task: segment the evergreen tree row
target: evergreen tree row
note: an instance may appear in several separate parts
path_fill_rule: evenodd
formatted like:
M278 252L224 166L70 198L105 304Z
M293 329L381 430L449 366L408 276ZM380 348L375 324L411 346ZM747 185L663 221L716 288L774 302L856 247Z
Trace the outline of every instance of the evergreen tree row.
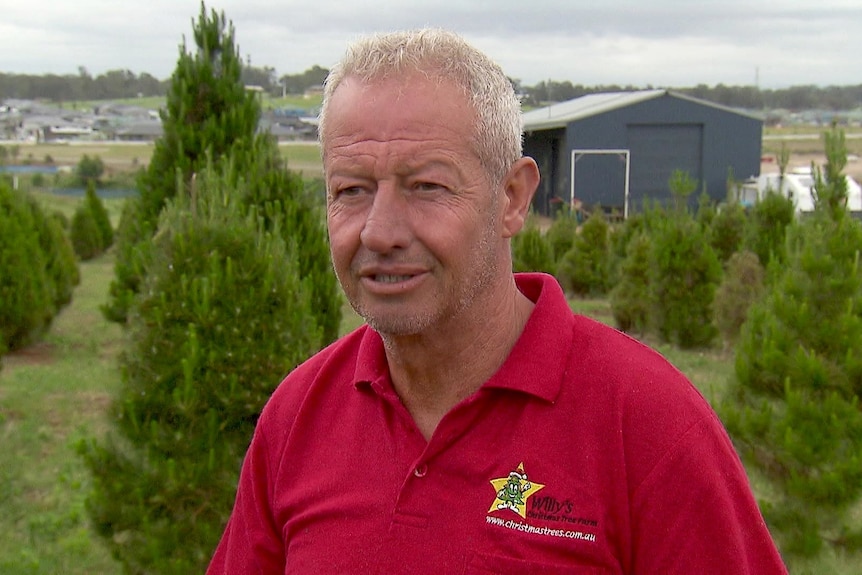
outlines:
M37 340L49 327L56 314L71 301L73 290L80 280L78 264L62 216L46 213L32 197L11 187L5 179L0 179L0 358L6 352L23 348Z

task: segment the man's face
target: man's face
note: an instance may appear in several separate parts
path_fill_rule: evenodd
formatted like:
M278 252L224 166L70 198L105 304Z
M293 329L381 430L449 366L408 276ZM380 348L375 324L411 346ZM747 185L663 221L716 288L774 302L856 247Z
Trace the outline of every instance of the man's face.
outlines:
M417 74L404 78L387 79L366 84L348 76L332 96L327 113L327 131L325 135L324 166L327 188L327 218L334 268L353 308L380 333L395 335L421 334L437 328L457 327L459 321L476 321L475 302L500 275L500 262L505 262L508 244L501 236L498 191L493 189L471 144L475 117L464 96L456 87Z

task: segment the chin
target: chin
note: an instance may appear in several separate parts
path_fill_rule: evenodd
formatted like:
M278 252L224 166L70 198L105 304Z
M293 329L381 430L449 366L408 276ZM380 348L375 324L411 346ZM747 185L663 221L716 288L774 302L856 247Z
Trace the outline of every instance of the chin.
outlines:
M374 313L361 308L356 310L357 312L374 330L383 335L392 336L406 336L417 335L423 332L434 323L434 319L431 314L410 314Z

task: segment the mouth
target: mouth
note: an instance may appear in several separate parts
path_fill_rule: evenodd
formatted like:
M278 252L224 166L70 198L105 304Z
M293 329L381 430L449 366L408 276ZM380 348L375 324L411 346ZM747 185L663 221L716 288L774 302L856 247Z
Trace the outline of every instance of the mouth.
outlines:
M426 273L413 270L369 270L365 273L360 273L360 280L366 291L371 294L375 294L381 296L401 296L417 288L423 283Z
M409 275L379 274L376 274L370 277L376 282L386 284L394 284L404 282L409 280L415 276Z

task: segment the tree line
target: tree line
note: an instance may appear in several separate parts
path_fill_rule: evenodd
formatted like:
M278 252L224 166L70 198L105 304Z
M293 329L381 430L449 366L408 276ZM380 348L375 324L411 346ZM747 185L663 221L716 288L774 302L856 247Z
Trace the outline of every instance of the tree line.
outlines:
M694 87L672 88L677 92L730 107L753 110L771 109L848 111L862 107L862 84L855 85L821 87L813 85L794 86L782 89L763 89L753 86L729 86L722 84L711 86L700 84ZM651 86L644 87L611 85L589 87L567 81L560 82L549 80L530 87L518 86L522 94L523 102L527 105L540 105L546 102L565 101L593 93L629 91L655 88Z
M160 80L147 73L136 74L128 70L112 70L96 76L91 75L85 67L80 67L77 75L39 75L0 73L0 99L43 99L55 102L69 102L85 100L122 99L167 95L170 88L170 79ZM731 86L720 84L713 86L700 84L693 87L672 88L681 93L731 107L755 110L759 109L820 110L843 111L862 107L862 84L854 85L820 87L813 85L802 85L779 89L761 89L755 86ZM241 79L244 84L260 86L267 93L277 97L286 94L301 94L310 88L321 85L329 70L316 64L302 73L278 75L274 67L255 67L248 61L242 64ZM512 81L526 106L540 106L550 102L565 101L592 93L630 91L653 88L653 86L613 85L587 86L566 81L547 80L527 87L514 78Z

